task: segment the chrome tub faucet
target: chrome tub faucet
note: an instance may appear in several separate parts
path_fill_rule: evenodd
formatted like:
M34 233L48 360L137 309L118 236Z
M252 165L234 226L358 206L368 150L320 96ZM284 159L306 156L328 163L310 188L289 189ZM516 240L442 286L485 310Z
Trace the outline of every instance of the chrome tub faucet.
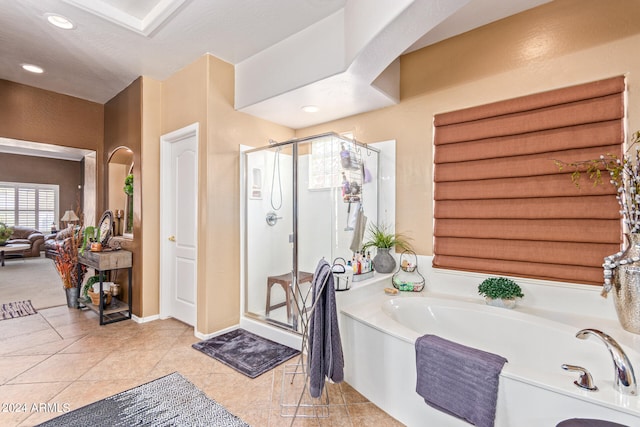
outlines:
M637 393L637 385L632 364L619 344L610 336L596 329L582 329L575 336L580 339L586 339L591 335L596 336L602 340L607 348L613 360L615 377L614 386L616 390L622 394L635 396Z

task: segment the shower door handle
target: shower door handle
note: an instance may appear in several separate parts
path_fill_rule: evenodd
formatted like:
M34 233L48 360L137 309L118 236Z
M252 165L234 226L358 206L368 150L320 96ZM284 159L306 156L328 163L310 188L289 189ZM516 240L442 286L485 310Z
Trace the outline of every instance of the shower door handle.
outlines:
M175 242L176 240L175 236L172 235L168 237L168 240L172 242Z

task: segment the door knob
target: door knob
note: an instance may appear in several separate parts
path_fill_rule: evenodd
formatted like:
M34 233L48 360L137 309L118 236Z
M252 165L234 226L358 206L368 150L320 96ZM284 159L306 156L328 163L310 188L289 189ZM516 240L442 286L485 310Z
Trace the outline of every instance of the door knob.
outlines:
M168 239L169 241L173 242L177 241L176 240L175 236L171 235L173 236L169 236Z

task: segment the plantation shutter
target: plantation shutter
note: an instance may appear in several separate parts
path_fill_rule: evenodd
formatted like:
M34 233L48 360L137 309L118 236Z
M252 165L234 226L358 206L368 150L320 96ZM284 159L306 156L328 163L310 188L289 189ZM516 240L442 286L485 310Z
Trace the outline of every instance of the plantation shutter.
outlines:
M0 221L8 225L15 225L15 187L0 185Z
M18 213L18 225L35 228L36 226L36 188L18 188L18 204L19 208Z
M38 230L46 230L55 222L56 202L56 191L53 189L40 188L38 191Z
M605 171L603 184L595 186L584 176L579 189L571 182L569 169L559 170L553 160L568 162L593 159L608 153L621 156L624 139L624 100L625 82L623 76L448 113L435 115L434 228L434 267L591 284L602 284L602 265L604 257L619 251L621 240L621 221L614 187L608 183L608 176Z

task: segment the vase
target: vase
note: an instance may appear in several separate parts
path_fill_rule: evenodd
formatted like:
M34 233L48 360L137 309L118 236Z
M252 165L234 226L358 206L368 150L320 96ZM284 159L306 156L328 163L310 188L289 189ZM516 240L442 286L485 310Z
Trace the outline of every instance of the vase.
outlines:
M495 298L497 299L486 297L485 300L486 304L492 306L504 308L512 309L516 307L516 299L514 298L505 299L501 298Z
M640 334L640 233L633 233L626 235L628 244L625 250L608 258L614 261L616 266L613 272L611 290L613 294L614 304L619 321L623 328L628 331L636 334Z
M390 273L394 271L396 266L396 261L390 253L390 248L377 248L376 254L373 261L374 270L379 273Z
M68 288L65 288L66 298L67 302L67 306L70 308L78 308L78 301L79 289L76 287L72 287Z

